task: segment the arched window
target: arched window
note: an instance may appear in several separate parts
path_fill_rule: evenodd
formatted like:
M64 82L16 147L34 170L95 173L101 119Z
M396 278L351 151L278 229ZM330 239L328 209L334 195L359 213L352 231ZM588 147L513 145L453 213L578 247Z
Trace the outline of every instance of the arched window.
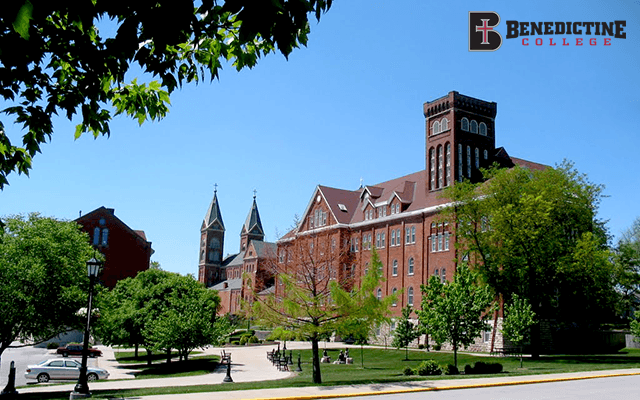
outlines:
M93 242L94 243L92 244L97 246L100 242L100 228L96 227L94 230Z
M408 302L407 302L409 306L413 306L414 296L414 292L412 287L409 287L408 290Z
M441 273L441 282L445 283L447 281L446 278L446 269L444 268L442 268Z
M447 118L443 118L441 122L441 131L443 132L447 130L448 130L448 122L449 122Z
M434 135L437 134L441 132L440 122L437 121L433 123L433 133Z
M220 240L217 238L215 237L210 240L210 242L209 247L213 249L220 249Z
M445 182L445 186L449 186L450 184L451 161L451 147L450 143L446 143L445 146L445 172L444 176Z
M412 226L411 231L411 243L415 243L416 239L415 238L415 234L416 230L415 226Z
M479 150L476 146L475 151L475 166L477 170L480 166L480 161Z
M434 277L435 276L439 277L440 276L439 269L435 269L434 273Z
M488 135L487 134L487 127L485 123L483 122L482 121L479 125L479 133L484 136Z
M462 118L461 123L461 129L464 131L469 131L469 122L467 118L465 117L466 118Z
M395 230L392 230L391 233L391 241L390 246L395 246L396 244L396 234Z
M435 189L435 177L436 165L435 167L436 161L435 154L435 150L436 149L432 148L429 150L430 168L430 189Z
M101 245L103 246L107 246L108 244L108 236L109 232L108 228L103 228L102 231L102 236Z
M467 174L468 178L471 178L471 148L468 144L467 149Z
M484 152L484 159L487 160L488 158L488 150L485 149Z
M478 125L476 121L474 120L472 120L470 124L470 131L473 133L478 133Z
M458 152L457 156L458 162L458 177L459 181L462 181L463 175L463 150L462 144L458 144Z
M397 306L397 299L396 301L395 297L397 293L397 288L393 288L392 291L392 295L394 296L394 300L393 301L392 306Z
M443 186L443 149L441 145L440 144L437 148L438 166L438 188L444 187Z
M408 275L414 275L414 260L412 256L409 260L408 265Z
M382 296L382 290L379 288L377 291L377 296L376 296L378 300L381 300Z
M397 276L398 272L398 262L397 260L393 260L392 274L393 276Z

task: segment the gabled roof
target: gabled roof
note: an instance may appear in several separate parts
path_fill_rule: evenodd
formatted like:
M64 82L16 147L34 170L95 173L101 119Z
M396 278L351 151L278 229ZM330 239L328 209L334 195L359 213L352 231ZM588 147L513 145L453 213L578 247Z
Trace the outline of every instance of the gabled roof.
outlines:
M549 166L533 162L526 160L513 157L510 158L513 162L513 163L522 167L527 168L531 170L537 170L541 171L551 167Z
M116 223L130 233L137 241L141 242L145 245L151 246L151 242L146 239L146 235L143 231L137 230L137 231L132 229L115 215L115 209L102 206L88 213L81 216L74 221L83 226L82 220L87 220L91 218L95 215L101 215ZM152 253L153 255L153 248Z
M225 258L222 263L222 267L231 267L241 265L239 266L243 265L245 252L243 251L241 252L236 254L230 255Z
M357 207L359 200L359 191L350 191L319 185L318 188L320 191L335 219L339 223L348 223ZM341 203L344 207L340 207Z
M211 287L210 288L210 289L219 291L238 290L242 288L242 278L239 278L235 279L229 279L221 282ZM225 286L226 283L226 288Z
M224 223L223 222L219 205L217 197L217 191L218 190L214 191L214 196L211 203L204 218L201 230L208 229L213 229L223 231L225 231Z
M242 229L242 234L245 233L264 235L264 229L263 229L258 210L256 199L254 194L253 203L251 209L247 217Z
M271 258L275 257L277 251L277 247L275 243L261 241L255 240L251 240L250 244L255 250L257 258Z

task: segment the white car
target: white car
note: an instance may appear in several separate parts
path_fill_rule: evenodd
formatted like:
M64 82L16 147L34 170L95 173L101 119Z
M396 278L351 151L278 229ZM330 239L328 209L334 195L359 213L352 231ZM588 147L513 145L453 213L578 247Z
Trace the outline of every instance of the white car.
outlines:
M63 359L49 359L35 365L29 365L26 370L25 375L25 379L35 379L41 383L47 382L51 379L77 380L79 378L81 363L75 360ZM110 373L102 368L87 367L87 381L94 381L100 379L107 379Z

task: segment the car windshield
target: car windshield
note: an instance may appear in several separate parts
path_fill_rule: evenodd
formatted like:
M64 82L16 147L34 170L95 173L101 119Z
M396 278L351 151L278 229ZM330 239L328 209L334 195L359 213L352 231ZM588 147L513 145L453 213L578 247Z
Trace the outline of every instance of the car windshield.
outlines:
M48 360L44 360L39 363L36 365L42 365L48 362Z

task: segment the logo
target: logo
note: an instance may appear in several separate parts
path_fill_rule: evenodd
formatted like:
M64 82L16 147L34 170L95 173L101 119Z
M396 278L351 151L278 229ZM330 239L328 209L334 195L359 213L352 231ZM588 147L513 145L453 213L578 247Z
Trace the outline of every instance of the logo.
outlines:
M501 47L502 43L502 36L494 28L500 24L500 16L495 12L469 12L469 51L495 51Z

